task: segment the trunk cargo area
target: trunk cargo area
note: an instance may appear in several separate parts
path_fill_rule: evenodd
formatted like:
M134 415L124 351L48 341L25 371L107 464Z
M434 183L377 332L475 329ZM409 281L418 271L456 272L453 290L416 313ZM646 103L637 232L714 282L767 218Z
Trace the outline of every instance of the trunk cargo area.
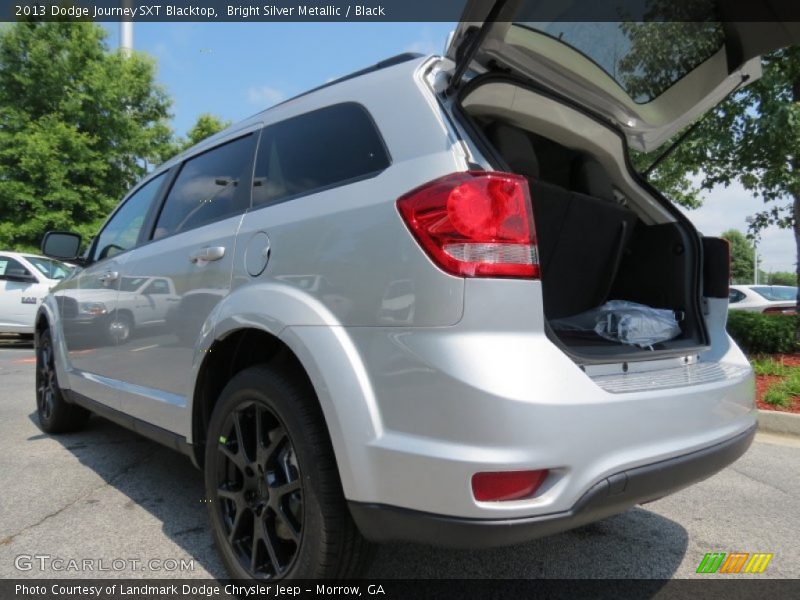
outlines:
M496 152L513 172L525 176L529 183L534 215L542 282L544 313L548 323L548 335L580 363L638 360L674 355L690 355L704 345L698 290L699 255L691 236L695 232L679 221L647 224L627 202L599 162L589 154L563 146L556 141L519 128L503 120L483 117L475 122ZM598 307L610 300L624 300L673 311L682 331L676 338L645 348L608 340L591 331L568 331L556 328L551 321L573 316Z

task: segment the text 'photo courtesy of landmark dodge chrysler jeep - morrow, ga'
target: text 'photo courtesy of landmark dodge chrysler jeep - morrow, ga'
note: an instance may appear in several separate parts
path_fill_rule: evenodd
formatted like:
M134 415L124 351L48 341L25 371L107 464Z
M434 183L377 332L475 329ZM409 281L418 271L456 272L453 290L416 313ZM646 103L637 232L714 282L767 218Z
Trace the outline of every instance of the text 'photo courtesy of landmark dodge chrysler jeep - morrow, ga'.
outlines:
M760 54L791 42L794 31L779 24L670 23L669 36L684 35L704 43L674 45L676 57L651 56L637 39L662 32L664 23L533 23L523 20L528 2L470 2L444 56L402 55L293 98L213 136L155 169L126 196L79 259L80 237L53 231L42 240L45 254L81 263L45 300L36 321L36 396L40 426L50 434L78 429L93 411L187 454L204 473L211 529L224 563L234 578L351 577L360 572L372 542L402 540L462 547L510 544L582 525L665 495L718 472L749 448L756 424L752 370L725 330L728 296L728 246L721 240L701 237L687 219L630 167L628 151L652 151L740 86L760 77ZM674 323L670 336L637 344L609 330L570 328L562 324L612 301L639 309L612 315L620 323L658 308Z

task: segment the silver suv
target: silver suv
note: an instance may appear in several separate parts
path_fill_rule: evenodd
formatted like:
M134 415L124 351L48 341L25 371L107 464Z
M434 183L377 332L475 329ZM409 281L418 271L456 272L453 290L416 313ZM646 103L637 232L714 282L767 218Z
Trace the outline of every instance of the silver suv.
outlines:
M571 528L655 499L716 473L747 450L756 424L753 376L746 357L725 333L729 272L727 243L700 236L686 218L630 166L628 149L653 150L737 87L760 76L759 52L769 49L735 24L669 24L709 43L689 45L656 76L659 57L637 56L630 29L615 23L513 23L484 2L472 2L444 57L399 56L282 103L218 134L154 170L126 196L78 260L79 237L51 231L42 243L45 254L80 261L82 267L53 290L39 310L36 326L38 416L45 432L75 431L95 412L186 454L204 471L211 529L232 577L353 577L364 563L370 541L402 540L457 546L507 545ZM673 338L643 348L557 325L613 298L672 311L681 329ZM130 294L124 284L149 281Z

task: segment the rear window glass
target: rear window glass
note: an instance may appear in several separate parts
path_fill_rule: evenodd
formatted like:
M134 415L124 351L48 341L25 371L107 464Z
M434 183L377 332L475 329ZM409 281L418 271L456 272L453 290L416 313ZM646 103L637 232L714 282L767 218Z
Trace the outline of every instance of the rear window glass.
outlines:
M541 41L540 34L544 34L578 51L602 69L638 104L647 103L660 95L685 75L715 54L724 45L724 32L719 22L559 22L517 22L510 27L505 39L508 44L534 49Z
M753 286L751 289L769 301L792 301L796 300L797 294L797 288L789 286Z
M328 107L269 126L263 130L256 163L253 193L253 205L258 206L317 191L376 174L386 168L391 163L382 139L366 109L356 103L346 103Z

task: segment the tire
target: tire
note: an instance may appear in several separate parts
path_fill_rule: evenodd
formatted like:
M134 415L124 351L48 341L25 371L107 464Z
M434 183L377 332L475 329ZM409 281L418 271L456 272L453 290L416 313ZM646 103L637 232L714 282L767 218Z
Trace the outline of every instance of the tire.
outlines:
M130 338L134 328L133 318L127 312L117 312L109 321L107 325L107 336L109 341L113 344L121 344L127 342Z
M369 544L361 535L351 518L342 490L331 444L320 407L313 392L301 377L289 377L276 367L256 366L239 372L225 387L213 411L208 429L205 459L206 495L214 540L231 577L235 579L264 578L284 579L345 578L357 576L365 565ZM256 439L263 441L257 449Z
M43 329L39 335L38 343L36 347L36 395L37 413L40 426L44 432L53 434L77 431L84 427L90 415L89 411L79 406L67 402L58 383L55 367L55 356L50 329Z

